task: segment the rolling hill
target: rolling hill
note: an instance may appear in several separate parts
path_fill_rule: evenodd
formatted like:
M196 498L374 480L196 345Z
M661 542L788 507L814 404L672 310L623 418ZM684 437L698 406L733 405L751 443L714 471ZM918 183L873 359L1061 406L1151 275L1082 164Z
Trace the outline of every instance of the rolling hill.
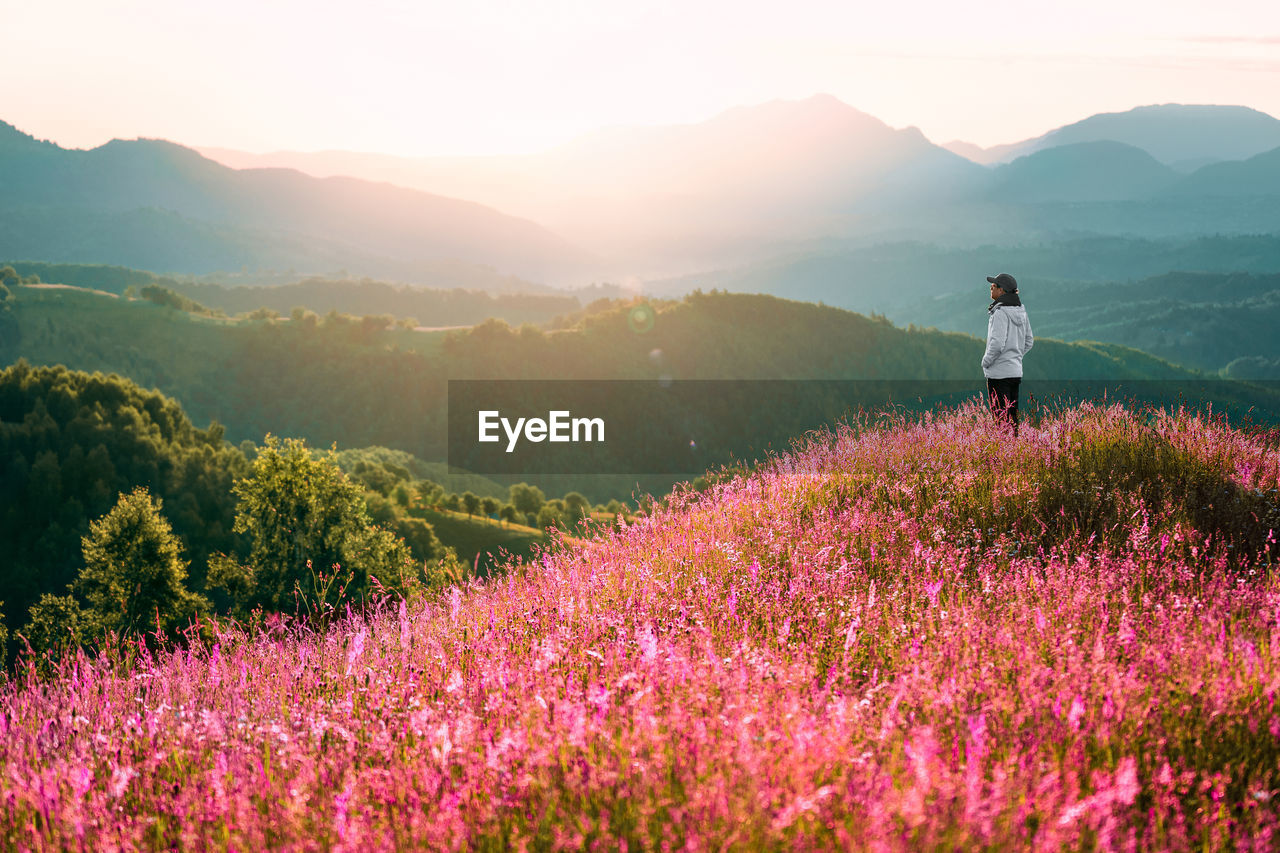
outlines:
M1177 183L1180 176L1141 149L1118 142L1098 141L1061 145L1031 153L995 169L988 191L988 199L1005 203L1037 204L1047 202L1110 202L1146 198Z
M1280 147L1239 162L1226 162L1205 166L1167 189L1166 193L1171 196L1195 196L1208 197L1217 196L1243 198L1262 196L1273 198L1280 196Z
M570 292L555 290L474 268L442 267L440 272L446 281L464 282L468 287L439 288L399 285L368 279L289 278L284 283L230 286L212 280L158 275L142 270L96 264L57 264L16 260L9 265L0 260L0 268L11 265L19 275L119 295L148 288L161 288L179 293L212 310L234 315L264 309L288 316L296 307L319 314L335 312L364 315L390 315L401 321L417 320L412 324L432 328L472 325L496 317L517 326L525 322L546 323L581 309L583 301L592 301L606 294L602 288L591 288Z
M346 317L232 321L193 315L168 307L72 289L42 289L16 285L9 309L16 332L0 343L0 363L23 357L35 364L64 364L73 369L117 373L175 398L197 423L220 421L232 441L260 441L265 433L304 437L317 446L381 446L407 451L428 462L446 459L448 381L465 379L722 380L861 380L953 382L960 391L980 390L981 340L966 335L894 327L886 321L843 310L763 296L718 293L693 295L679 302L657 304L652 329L637 331L630 319L636 303L603 304L570 327L553 333L491 321L462 332L417 332ZM1039 380L1195 380L1197 375L1125 346L1065 344L1044 339L1027 367L1029 378ZM791 424L794 412L760 411L759 432L773 440L817 424ZM571 488L557 483L546 490L559 494ZM724 448L741 456L747 448Z
M1091 340L1132 346L1167 360L1200 370L1231 373L1228 366L1240 359L1256 360L1252 378L1280 379L1280 340L1274 332L1280 325L1280 274L1182 273L1159 275L1138 280L1097 283L1046 281L1023 277L1024 298L1036 333L1071 341ZM953 295L929 301L915 312L897 314L898 320L910 315L917 324L972 334L984 334L986 316L969 296ZM1270 364L1265 374L1257 368Z
M698 288L772 294L866 312L881 312L904 324L937 323L936 303L954 296L947 305L961 316L978 316L986 303L988 286L984 276L1007 270L1036 290L1036 282L1096 283L1127 282L1159 276L1171 270L1220 273L1246 272L1256 274L1280 273L1280 236L1262 234L1233 236L1220 235L1170 239L1094 236L958 247L907 242L888 242L838 251L817 251L753 265L646 283L646 292L669 298ZM968 333L979 334L980 329L964 327Z

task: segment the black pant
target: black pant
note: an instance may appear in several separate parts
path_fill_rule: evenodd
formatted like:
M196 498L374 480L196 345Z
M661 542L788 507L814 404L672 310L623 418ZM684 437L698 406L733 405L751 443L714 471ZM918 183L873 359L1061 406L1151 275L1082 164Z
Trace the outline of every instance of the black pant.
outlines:
M998 422L1003 421L1011 424L1015 435L1018 431L1018 401L1020 381L1020 376L1010 378L989 378L987 382L989 403L993 415Z

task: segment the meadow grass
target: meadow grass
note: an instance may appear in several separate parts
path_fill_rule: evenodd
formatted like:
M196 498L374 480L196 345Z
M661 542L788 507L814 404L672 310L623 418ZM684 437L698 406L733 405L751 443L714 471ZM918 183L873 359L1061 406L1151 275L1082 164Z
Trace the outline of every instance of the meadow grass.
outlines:
M832 849L1272 849L1280 813L1279 589L1273 569L1280 457L1274 444L1204 417L1081 406L1025 426L1017 439L998 430L978 406L923 417L859 424L821 435L748 475L673 496L624 528L510 566L506 574L427 600L391 603L321 629L274 617L255 634L222 626L211 643L155 651L138 642L65 659L50 678L19 670L0 696L0 840L13 849Z

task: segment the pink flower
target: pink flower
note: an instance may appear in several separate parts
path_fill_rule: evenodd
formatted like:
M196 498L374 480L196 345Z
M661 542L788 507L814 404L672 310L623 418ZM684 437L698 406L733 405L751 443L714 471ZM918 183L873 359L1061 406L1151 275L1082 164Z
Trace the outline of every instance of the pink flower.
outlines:
M1084 715L1086 710L1080 696L1078 695L1073 698L1072 703L1067 715L1068 722L1072 729L1079 730L1080 726L1080 721Z
M1125 805L1131 805L1136 799L1141 789L1138 781L1136 767L1136 759L1132 756L1127 756L1120 761L1115 774L1114 788L1117 801Z

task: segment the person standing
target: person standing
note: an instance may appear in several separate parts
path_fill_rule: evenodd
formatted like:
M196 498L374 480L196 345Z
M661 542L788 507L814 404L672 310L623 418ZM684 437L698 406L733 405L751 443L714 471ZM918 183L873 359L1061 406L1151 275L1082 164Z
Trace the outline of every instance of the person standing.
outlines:
M995 277L988 277L992 302L988 308L989 316L986 348L981 363L987 381L989 405L997 421L1011 424L1015 437L1018 432L1018 406L1019 388L1023 372L1023 357L1032 348L1034 340L1028 316L1020 298L1016 279L1008 273L1001 273Z

